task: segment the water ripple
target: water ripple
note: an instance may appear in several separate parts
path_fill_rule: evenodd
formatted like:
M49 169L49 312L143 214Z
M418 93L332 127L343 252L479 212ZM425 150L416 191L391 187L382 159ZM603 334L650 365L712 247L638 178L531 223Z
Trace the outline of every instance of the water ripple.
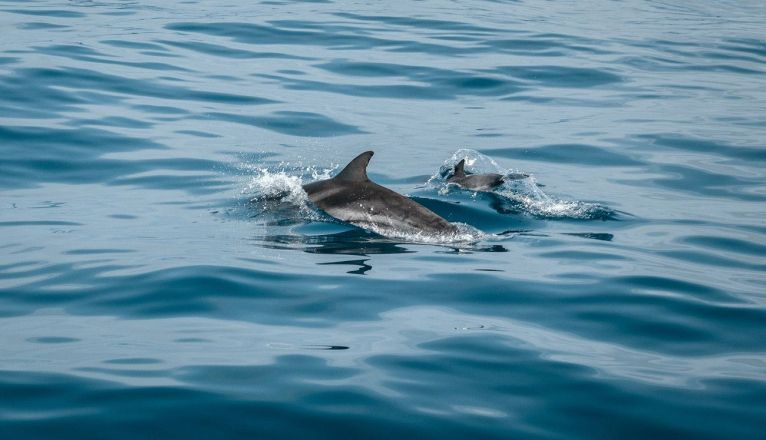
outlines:
M765 209L766 44L763 37L764 8L758 1L607 2L575 8L563 3L523 1L411 2L380 5L329 1L188 2L160 3L43 0L32 5L0 0L0 351L0 430L6 438L182 437L283 438L761 438L766 376ZM422 243L407 237L389 238L339 222L309 204L300 184L334 175L354 156L365 150L376 150L369 177L452 221L477 227L473 242ZM493 191L468 191L445 182L461 157L470 173L501 173L509 179Z

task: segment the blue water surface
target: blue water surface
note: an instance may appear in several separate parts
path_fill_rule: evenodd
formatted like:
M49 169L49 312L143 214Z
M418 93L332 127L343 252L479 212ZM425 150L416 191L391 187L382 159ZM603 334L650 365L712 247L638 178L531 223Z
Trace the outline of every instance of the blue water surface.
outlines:
M762 1L403 1L381 2L234 0L166 2L0 0L0 439L275 438L463 438L600 439L633 438L758 439L766 430L766 14ZM335 221L301 201L300 184L335 173L350 159L369 148L376 152L368 170L372 179L420 202L451 221L477 228L473 239L452 243L383 237ZM461 156L470 158L476 171L514 171L531 175L498 193L473 193L444 185L444 172ZM272 203L270 196L281 192L289 200Z

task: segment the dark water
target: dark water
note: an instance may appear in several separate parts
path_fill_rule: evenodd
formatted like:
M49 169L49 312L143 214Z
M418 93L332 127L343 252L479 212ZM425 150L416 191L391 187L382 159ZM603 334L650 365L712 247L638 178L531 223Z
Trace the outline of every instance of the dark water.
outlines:
M761 1L495 2L226 2L4 2L0 10L0 438L66 438L763 438L766 426L766 12ZM467 243L426 243L380 237L330 220L296 200L275 205L248 200L283 189L296 199L298 182L337 172L337 167L368 148L377 151L369 169L372 179L412 197L454 222L466 223L481 231ZM461 149L479 165L532 174L500 196L445 188L438 171Z

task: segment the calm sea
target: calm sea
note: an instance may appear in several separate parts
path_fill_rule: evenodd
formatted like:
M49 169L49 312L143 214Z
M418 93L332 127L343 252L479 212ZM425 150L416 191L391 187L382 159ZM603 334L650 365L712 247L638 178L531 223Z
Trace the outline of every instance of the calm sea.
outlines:
M762 1L274 1L0 1L0 439L289 438L758 439L766 432L766 11ZM457 242L410 237L386 238L335 221L305 203L299 184L332 175L360 152L374 149L370 178L412 198L471 231L469 239ZM473 170L528 173L495 193L473 193L444 185L444 174L460 158L468 158Z

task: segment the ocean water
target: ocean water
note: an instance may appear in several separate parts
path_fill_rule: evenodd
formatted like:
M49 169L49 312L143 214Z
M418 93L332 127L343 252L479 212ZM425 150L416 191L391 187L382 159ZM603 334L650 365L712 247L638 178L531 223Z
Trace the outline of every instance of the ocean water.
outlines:
M764 438L766 415L766 9L761 1L463 1L383 2L226 0L169 2L0 0L0 439L205 438L483 438L580 439L647 438ZM369 166L370 178L416 200L465 229L464 237L381 236L335 221L309 204L299 185L333 175L354 156L370 148L376 153ZM446 185L444 178L461 157L473 172L528 173L491 193L475 193Z

